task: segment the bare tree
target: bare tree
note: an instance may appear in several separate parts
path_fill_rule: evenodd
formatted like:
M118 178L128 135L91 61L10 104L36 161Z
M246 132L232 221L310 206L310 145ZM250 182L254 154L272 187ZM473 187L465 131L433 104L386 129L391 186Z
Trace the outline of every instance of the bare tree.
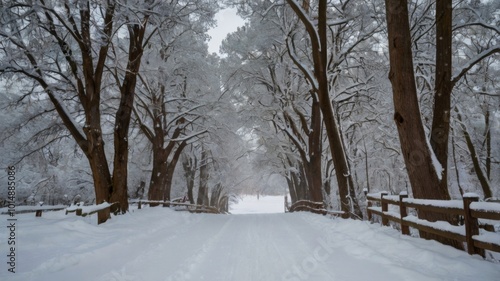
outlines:
M9 58L0 70L0 74L20 75L35 81L44 91L66 128L87 157L93 176L97 204L107 201L120 202L111 210L115 212L125 212L128 208L127 184L128 136L130 117L134 100L136 82L144 47L156 32L158 28L149 28L152 9L158 8L156 4L142 7L122 6L114 1L83 1L75 5L59 2L25 1L3 5L1 9L2 25L0 35L3 39L0 49ZM125 51L127 62L122 70L124 74L117 79L119 102L118 107L114 114L114 149L113 172L110 171L104 146L102 105L105 93L114 92L103 88L107 87L104 73L109 67L108 62L115 52L110 52L118 33L122 34L126 27L128 46ZM103 223L109 218L109 211L101 211L98 215L98 222ZM68 109L69 105L79 108L74 115Z
M338 45L329 52L330 32L334 42L342 35L342 31L354 18L343 18L336 20L329 18L329 3L325 0L318 1L318 6L314 11L317 21L311 17L312 12L310 2L306 0L300 5L296 0L286 0L304 26L310 40L310 54L313 72L309 71L310 67L304 64L297 55L297 51L294 45L294 37L293 33L289 35L289 54L296 65L303 73L312 88L312 93L318 97L328 140L339 191L341 209L348 215L359 218L361 214L357 201L353 177L349 165L347 153L344 143L340 126L335 113L330 95L331 88L330 84L329 71L335 71L342 64L357 45L366 40L376 32L379 26L361 25L355 28L365 29L355 39L353 43L343 50ZM334 8L339 11L344 10L348 3L346 3ZM339 32L335 33L332 26L339 26Z

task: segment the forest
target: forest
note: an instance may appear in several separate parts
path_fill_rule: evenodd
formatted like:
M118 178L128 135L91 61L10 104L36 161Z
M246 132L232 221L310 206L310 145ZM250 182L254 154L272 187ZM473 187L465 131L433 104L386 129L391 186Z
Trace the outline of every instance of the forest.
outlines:
M2 0L0 6L0 127L1 182L7 182L8 167L15 167L17 174L16 200L20 206L41 203L53 205L81 201L91 204L117 202L109 212L127 213L130 198L167 201L186 196L191 203L223 208L239 194L288 194L293 203L302 199L325 203L330 209L344 211L346 217L363 218L364 193L384 190L394 195L406 190L413 198L450 200L460 198L466 192L476 192L484 201L497 200L500 195L500 2L483 0L301 0L145 0ZM246 24L228 35L220 47L220 54L208 52L208 31L216 25L215 14L228 7L236 8ZM8 189L0 188L0 207L8 201ZM110 214L104 211L98 214L99 223L105 222ZM418 213L424 218L436 220L433 214Z

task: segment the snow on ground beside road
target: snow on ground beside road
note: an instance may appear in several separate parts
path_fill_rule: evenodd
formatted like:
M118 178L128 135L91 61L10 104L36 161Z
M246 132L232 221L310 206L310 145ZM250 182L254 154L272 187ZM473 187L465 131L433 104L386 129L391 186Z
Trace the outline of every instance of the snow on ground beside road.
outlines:
M500 265L435 242L401 235L398 231L367 222L337 219L306 213L226 215L194 214L156 207L138 210L119 216L100 226L95 225L96 216L81 218L71 214L65 216L63 211L44 213L42 218L35 218L33 213L17 215L16 242L16 274L7 272L6 255L6 239L0 239L0 280L25 281L85 281L92 280L109 281L113 280L156 281L205 280L209 281L294 280L335 281L398 280L411 281L432 280L480 281L500 280ZM3 226L0 231L1 237L7 237L7 228ZM6 225L7 216L0 216L0 220Z
M284 196L261 196L259 197L251 195L245 195L239 198L239 202L230 206L230 212L233 214L246 214L269 213L284 213Z

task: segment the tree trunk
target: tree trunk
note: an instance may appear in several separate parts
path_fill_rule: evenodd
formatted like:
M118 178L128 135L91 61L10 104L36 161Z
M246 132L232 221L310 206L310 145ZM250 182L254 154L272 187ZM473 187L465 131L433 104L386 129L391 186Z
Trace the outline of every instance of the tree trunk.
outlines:
M183 160L182 163L184 171L184 175L186 179L187 191L187 193L190 203L193 204L195 203L193 195L194 182L196 170L197 161L194 157L194 161L190 158L186 156Z
M392 84L395 113L394 118L397 126L402 152L412 189L415 198L449 200L450 198L446 188L446 192L439 188L441 171L433 158L433 153L427 143L420 112L415 82L411 46L411 37L407 4L407 0L386 0L386 12L388 31L388 40L390 59L390 69L389 78ZM453 221L449 216L426 212L419 212L419 218L431 221L442 220ZM444 239L420 231L421 238L434 238L443 243L459 248L463 248L461 244L451 239Z
M463 123L462 116L458 110L456 110L458 119L468 148L475 172L480 183L483 193L484 197L483 199L489 198L493 196L492 191L487 175L483 170L480 163L479 159L479 155L478 155L472 140L466 126Z
M297 200L310 200L311 196L310 191L308 187L307 178L305 168L303 163L298 163L298 167L299 171L298 173L294 173L295 176L296 188L298 196Z
M125 213L128 209L128 188L127 184L128 172L128 155L129 149L128 140L129 128L134 101L137 78L140 67L143 50L142 46L148 19L147 15L140 26L137 24L128 26L129 34L129 51L128 62L123 82L120 88L121 97L120 104L115 117L114 146L113 187L110 200L119 203L113 206L111 211Z
M109 201L110 193L112 185L111 174L110 176L107 160L105 156L103 143L102 142L97 145L89 148L88 154L86 153L92 173L94 185L96 204L100 204ZM110 215L109 209L104 209L106 210L99 211L97 216L98 224L104 223L109 219Z
M163 194L163 200L166 201L170 201L171 197L171 189L172 185L173 177L178 161L183 150L186 146L186 142L182 142L178 147L175 152L172 159L166 163L167 167L165 178L164 182L165 182Z
M162 148L160 143L158 141L154 141L153 146L153 164L148 194L148 200L159 201L163 200L163 187L165 184L165 176L167 173L166 164L168 156ZM153 203L149 206L156 206L160 203Z
M294 183L291 177L291 176L287 177L286 176L287 183L289 190L291 201L292 204L296 202L297 202L297 194L296 192Z
M318 13L318 21L317 30L305 14L303 14L300 8L295 1L286 0L305 26L311 40L312 56L314 67L314 73L317 83L317 88L313 94L317 94L326 130L335 171L339 190L340 202L341 210L345 212L344 217L349 217L351 213L351 203L357 201L356 194L350 194L348 180L351 175L349 170L345 148L342 143L341 133L334 114L329 94L329 83L327 73L328 59L327 44L328 46L327 29L327 0L319 0Z
M486 160L485 166L486 172L486 176L488 180L491 180L491 158L492 160L491 150L492 146L491 145L491 136L490 111L489 106L487 106L485 114L485 130L486 154Z
M110 197L112 190L112 180L107 158L105 152L104 142L102 136L101 124L100 122L101 116L99 108L100 104L100 90L96 89L94 93L85 105L86 123L83 129L87 140L85 146L80 143L80 147L87 157L92 173L94 185L96 204L100 204L104 202L109 202ZM98 224L106 222L110 217L110 209L106 209L98 212Z
M208 169L208 165L207 152L205 148L202 148L202 154L200 164L200 175L199 188L197 201L197 205L208 205L208 180L209 176Z
M308 177L309 189L311 196L311 200L315 202L324 202L322 187L323 189L322 172L322 144L321 115L319 103L317 99L313 96L311 115L311 129L309 135L309 163L307 163L308 167Z
M436 171L441 174L438 191L443 199L449 197L448 186L448 154L449 144L450 122L451 96L453 85L451 80L452 70L452 0L441 0L436 2L436 65L434 95L434 104L430 143L438 161L441 163L442 171Z

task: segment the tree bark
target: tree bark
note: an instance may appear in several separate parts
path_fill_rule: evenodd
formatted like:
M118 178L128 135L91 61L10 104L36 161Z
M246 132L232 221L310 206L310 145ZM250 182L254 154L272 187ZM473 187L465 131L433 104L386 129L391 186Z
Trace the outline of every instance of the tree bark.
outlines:
M312 201L317 202L324 202L323 194L322 167L322 135L321 122L322 124L319 102L316 98L313 97L311 115L311 129L309 133L309 163L306 164L309 166L309 188L311 196Z
M153 144L153 165L150 180L148 195L148 200L159 201L163 199L163 193L162 187L165 186L165 177L167 173L166 168L166 162L169 155L165 155L165 151L163 150L159 141L155 141ZM150 206L156 206L160 203L154 203Z
M197 159L195 158L190 158L186 156L186 157L183 158L182 164L184 171L184 175L186 180L187 190L187 195L189 200L191 204L195 203L193 194L194 182L196 171Z
M436 2L436 66L435 77L433 117L432 121L430 143L438 161L440 162L443 171L436 171L441 174L438 190L441 198L449 198L448 185L448 160L450 121L451 97L453 86L451 78L452 74L452 0L441 0Z
M197 201L197 205L203 206L204 205L208 205L209 201L208 194L208 180L209 176L208 169L208 158L206 149L203 146L202 150L202 154L200 164L200 175L199 188Z
M188 144L184 141L180 143L175 152L172 159L169 161L167 167L165 183L163 195L163 200L166 201L170 201L171 197L171 190L173 178L174 173L177 166L178 161L182 152L186 146Z

